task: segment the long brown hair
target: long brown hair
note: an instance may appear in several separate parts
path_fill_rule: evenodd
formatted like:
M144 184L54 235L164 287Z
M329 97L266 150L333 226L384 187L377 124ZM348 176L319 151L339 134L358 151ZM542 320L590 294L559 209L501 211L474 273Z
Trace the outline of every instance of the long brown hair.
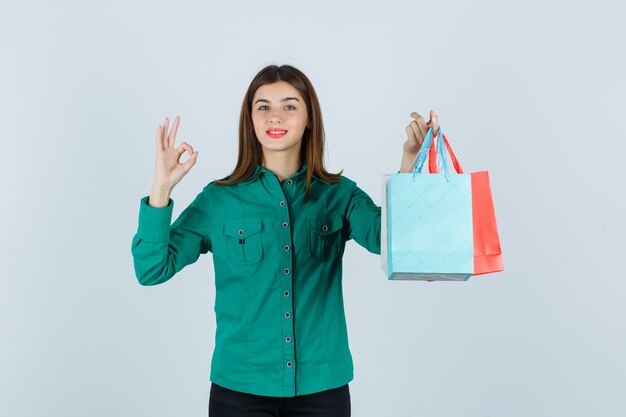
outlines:
M284 81L292 85L302 96L306 105L312 128L306 128L303 134L301 148L300 163L307 163L305 196L305 200L309 199L311 179L313 175L332 184L338 182L343 170L335 174L326 171L323 161L323 155L325 144L325 136L320 105L315 91L312 84L305 74L291 65L268 65L258 72L251 82L244 97L240 113L239 130L239 147L237 164L232 173L224 179L214 181L218 185L233 185L243 181L253 174L257 164L261 164L262 154L262 147L255 133L251 115L252 101L257 89L264 85L280 81Z

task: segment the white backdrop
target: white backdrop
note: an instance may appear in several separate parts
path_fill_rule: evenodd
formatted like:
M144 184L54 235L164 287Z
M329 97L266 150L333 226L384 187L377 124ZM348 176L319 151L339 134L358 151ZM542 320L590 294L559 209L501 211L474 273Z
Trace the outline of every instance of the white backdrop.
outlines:
M148 195L154 172L154 132L165 116L182 118L177 142L187 141L200 151L197 164L173 192L175 219L205 184L228 174L236 162L238 114L243 95L254 74L267 64L292 64L308 74L320 97L328 142L326 166L354 180L380 205L380 175L399 170L409 113L435 111L465 171L489 170L506 271L460 283L388 282L379 266L380 258L350 241L344 257L344 294L356 378L350 383L353 416L499 417L625 416L626 408L617 396L625 391L626 284L620 262L625 231L622 163L626 128L623 123L626 65L623 52L625 7L621 1L495 1L383 2L209 2L121 1L102 2L2 2L0 8L0 117L4 158L0 166L4 195L0 210L0 416L203 416L207 414L210 362L215 333L213 264L210 252L162 285L142 288L134 276L130 244L136 230L140 197Z

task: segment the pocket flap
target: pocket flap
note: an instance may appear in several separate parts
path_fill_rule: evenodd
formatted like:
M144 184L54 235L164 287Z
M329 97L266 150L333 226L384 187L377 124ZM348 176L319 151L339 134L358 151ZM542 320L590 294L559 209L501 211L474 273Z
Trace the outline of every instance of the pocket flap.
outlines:
M224 222L224 234L230 236L239 238L244 239L262 230L262 223L260 218L242 218Z
M343 220L341 216L337 214L335 215L331 215L319 217L320 216L307 216L307 223L308 229L315 232L323 235L327 235L335 232L341 229L343 225Z

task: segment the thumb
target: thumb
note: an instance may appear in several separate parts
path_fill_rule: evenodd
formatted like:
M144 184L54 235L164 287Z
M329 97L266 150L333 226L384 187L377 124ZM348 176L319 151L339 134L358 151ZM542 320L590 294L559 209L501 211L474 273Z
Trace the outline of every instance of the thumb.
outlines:
M195 165L199 151L194 151L191 156L183 165L183 169L187 172Z
M438 117L435 112L431 110L430 113L430 120L425 124L429 127L432 127L435 131L439 127L438 118Z

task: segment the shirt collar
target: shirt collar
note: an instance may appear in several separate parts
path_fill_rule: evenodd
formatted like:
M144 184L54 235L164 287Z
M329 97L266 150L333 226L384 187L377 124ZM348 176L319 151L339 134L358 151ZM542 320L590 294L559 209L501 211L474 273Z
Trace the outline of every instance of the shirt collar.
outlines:
M250 177L242 182L253 182L261 173L265 174L270 173L274 174L269 170L263 166L259 164L257 164L254 171ZM297 181L301 176L306 177L307 164L304 162L300 169L294 174L290 177ZM328 182L321 179L314 175L312 175L312 179L328 184Z

